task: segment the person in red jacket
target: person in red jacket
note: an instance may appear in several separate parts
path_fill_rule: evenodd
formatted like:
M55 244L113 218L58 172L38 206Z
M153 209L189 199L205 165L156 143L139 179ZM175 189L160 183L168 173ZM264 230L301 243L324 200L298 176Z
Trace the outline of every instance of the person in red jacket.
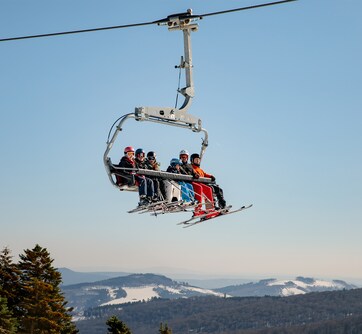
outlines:
M202 189L201 189L205 195L205 196L210 202L212 198L212 205L214 208L213 194L215 194L218 203L218 207L215 208L218 209L225 209L226 205L226 202L223 195L223 191L219 186L215 184L211 184L210 186L202 185ZM199 154L195 153L191 155L190 160L192 166L195 173L201 177L211 178L212 181L215 181L215 177L211 174L206 173L200 166L201 161L200 156ZM196 183L196 184L201 185L200 183ZM210 190L211 192L211 197L210 194ZM196 194L196 189L195 192Z

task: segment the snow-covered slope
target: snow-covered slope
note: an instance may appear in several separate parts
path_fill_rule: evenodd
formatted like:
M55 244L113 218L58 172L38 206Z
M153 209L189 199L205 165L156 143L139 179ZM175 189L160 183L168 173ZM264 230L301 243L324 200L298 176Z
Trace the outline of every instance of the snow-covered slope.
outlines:
M331 281L322 280L309 278L298 277L294 280L276 280L267 284L270 286L277 286L281 288L281 295L286 296L298 294L303 294L309 292L318 291L339 290L349 288L351 288L351 286L344 282L335 280Z
M146 274L135 274L126 276L114 278L92 283L85 283L67 286L63 286L62 289L70 306L74 307L74 311L80 316L85 309L99 306L114 305L144 301L148 301L153 298L164 298L168 299L183 298L206 295L225 296L220 292L191 286L186 283L178 283L162 275Z
M311 278L298 277L292 280L282 280L272 279L262 280L256 283L250 283L226 287L215 290L233 296L263 296L267 295L272 296L286 296L309 293L310 292L317 292L356 288L357 287L340 280L334 280L330 281Z

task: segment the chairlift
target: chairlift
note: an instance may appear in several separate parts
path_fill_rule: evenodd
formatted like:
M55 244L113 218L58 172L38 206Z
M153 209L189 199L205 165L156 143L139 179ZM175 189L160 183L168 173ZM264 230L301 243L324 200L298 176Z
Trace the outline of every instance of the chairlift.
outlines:
M136 191L138 187L119 184L114 175L121 170L111 160L109 154L114 144L126 121L133 119L137 121L145 121L157 123L168 126L174 126L187 129L197 133L202 132L204 135L201 146L200 157L202 158L208 145L208 133L206 129L202 127L202 123L201 119L188 113L194 94L192 55L191 40L191 33L198 30L198 26L195 22L198 18L192 16L192 12L190 8L187 12L168 16L167 21L157 24L162 25L167 25L169 31L181 30L183 34L184 50L184 54L181 58L180 66L175 66L185 71L186 86L177 91L185 97L184 102L180 108L174 107L136 107L134 113L127 114L121 117L113 124L107 140L107 146L103 158L104 165L110 181L113 186L125 191ZM160 178L190 181L193 177L182 175L183 176L165 172L148 170L138 170L137 173L150 176L156 176ZM111 136L112 129L118 121L112 134ZM199 180L205 182L210 180Z

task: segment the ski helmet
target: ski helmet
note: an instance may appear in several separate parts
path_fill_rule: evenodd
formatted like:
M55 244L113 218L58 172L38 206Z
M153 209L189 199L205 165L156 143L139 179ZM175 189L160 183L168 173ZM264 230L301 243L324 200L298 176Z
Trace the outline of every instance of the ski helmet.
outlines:
M191 155L190 159L191 163L192 163L195 158L200 158L200 155L196 153L195 153Z
M177 166L175 165L180 165L180 160L177 158L173 158L172 160L171 158L170 165L173 167Z
M124 155L125 154L129 152L135 152L134 148L131 146L127 146L129 147L125 147L124 151Z
M143 153L144 156L145 154L145 152L142 148L138 148L135 153L136 157L137 156Z
M150 160L156 160L156 153L153 151L151 151L147 153L147 158Z
M179 156L184 155L185 155L189 156L189 152L186 150L181 150L179 154Z

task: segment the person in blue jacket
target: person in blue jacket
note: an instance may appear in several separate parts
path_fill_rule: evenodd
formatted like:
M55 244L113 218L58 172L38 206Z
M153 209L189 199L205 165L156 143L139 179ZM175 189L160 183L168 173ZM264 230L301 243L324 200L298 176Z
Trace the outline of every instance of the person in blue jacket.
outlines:
M182 181L178 181L179 184L181 188L181 195L183 200L187 202L193 202L194 200L194 193L193 188L191 183L186 182ZM171 159L170 164L167 170L167 172L179 174L184 174L181 170L181 162L178 158L175 158Z

